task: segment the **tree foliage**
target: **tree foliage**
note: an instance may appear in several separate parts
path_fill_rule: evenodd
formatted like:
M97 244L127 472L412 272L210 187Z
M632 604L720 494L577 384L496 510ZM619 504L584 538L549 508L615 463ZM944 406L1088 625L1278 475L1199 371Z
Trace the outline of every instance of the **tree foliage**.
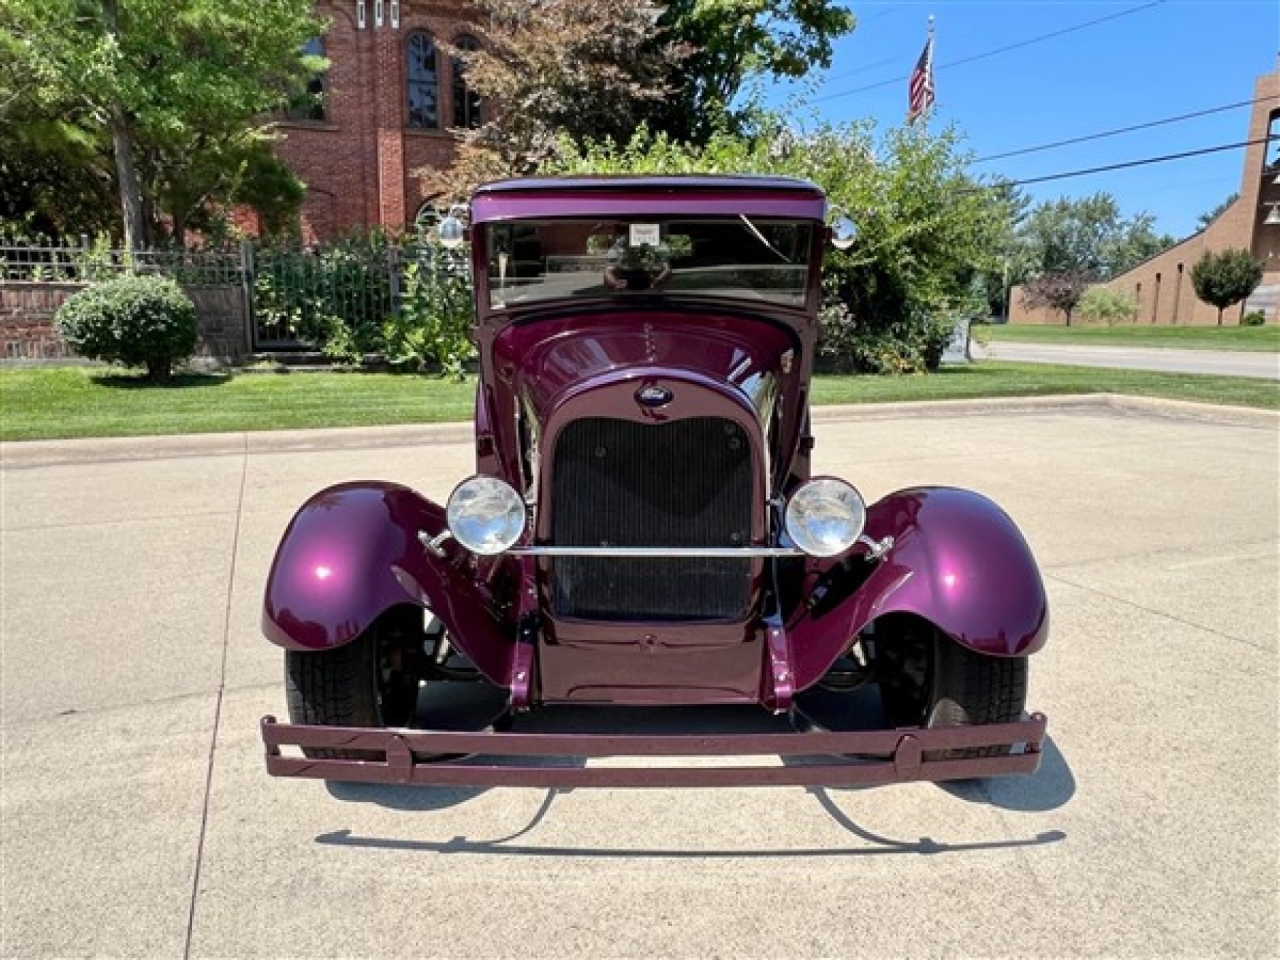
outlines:
M560 135L578 143L595 138L624 138L642 121L647 106L661 101L672 92L676 67L689 52L656 25L662 10L650 0L550 0L532 5L525 0L478 0L475 4L485 25L485 42L474 51L452 50L466 65L467 84L492 107L480 128L465 131L458 164L453 171L417 170L452 200L464 198L475 185L486 180L532 173L554 153Z
M20 114L0 132L0 153L8 154L11 143L32 142L39 126L60 131L57 139L42 141L54 157L66 157L69 143L92 152L95 168L115 179L126 240L135 248L155 240L163 223L177 239L239 193L270 204L300 196L264 145L271 132L261 119L297 95L324 60L300 53L304 42L322 30L304 0L8 0L0 17L0 54L25 82ZM5 71L0 69L0 111L5 110Z
M646 114L651 129L663 131L677 140L703 143L723 126L737 127L732 110L746 82L754 77L773 79L798 79L830 65L834 41L854 31L855 15L833 0L667 0L659 24L668 39L691 51L677 67L672 94Z
M1197 222L1197 229L1202 230L1206 228L1225 212L1239 199L1240 195L1238 192L1233 192L1217 205L1199 216Z
M465 132L458 165L453 171L416 170L449 200L459 200L481 181L531 173L552 158L563 137L578 147L593 141L626 142L639 126L681 142L707 144L720 130L743 130L751 109L734 110L734 102L750 77L798 78L830 62L834 40L854 29L853 15L830 0L548 0L533 5L524 0L477 0L486 41L475 51L451 51L466 63L468 84L494 107L480 129Z
M84 126L88 116L68 86L56 89L32 81L26 50L16 28L21 10L18 5L0 4L0 232L60 242L65 236L103 231L118 222L111 212L113 180L109 158L101 155L101 140Z
M958 315L974 318L985 315L986 307L976 281L981 271L996 268L998 241L1008 211L998 191L977 189L964 172L965 159L954 129L934 135L922 128L895 129L878 139L869 124L821 125L801 135L789 130L779 118L773 118L749 137L720 130L700 147L642 128L626 143L562 144L561 154L547 169L559 173L740 173L748 171L810 179L825 189L832 208L852 218L858 229L858 240L848 252L829 250L824 269L826 293L822 358L831 369L906 371L923 369L936 361Z
M1246 249L1226 249L1218 252L1208 251L1192 266L1191 277L1196 297L1218 309L1217 323L1220 327L1223 322L1223 310L1246 299L1260 283L1263 275L1263 266Z
M1081 297L1076 309L1081 316L1113 325L1118 322L1131 322L1137 318L1138 304L1134 297L1121 291L1101 286L1094 286L1087 289Z
M1025 249L1029 274L1083 274L1095 280L1106 280L1118 275L1174 244L1176 238L1156 233L1153 216L1145 211L1128 218L1123 215L1115 198L1110 193L1100 192L1081 199L1062 198L1042 203L1033 208L1019 229L1019 236Z
M1063 313L1067 327L1071 325L1074 311L1094 279L1093 275L1088 271L1067 269L1038 275L1023 285L1023 304L1030 308L1046 308Z

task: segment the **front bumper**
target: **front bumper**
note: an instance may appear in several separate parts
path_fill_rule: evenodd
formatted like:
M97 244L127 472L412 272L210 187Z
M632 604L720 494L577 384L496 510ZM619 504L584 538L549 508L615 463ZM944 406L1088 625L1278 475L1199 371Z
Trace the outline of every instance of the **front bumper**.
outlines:
M938 781L1033 773L1038 769L1048 720L1041 713L1019 722L986 726L846 732L759 733L718 735L626 735L483 732L479 733L290 725L265 716L261 724L268 772L273 776L376 783L486 787L517 786L548 788L607 787L867 786L914 781ZM782 757L782 765L657 766L563 765L570 760L615 757L764 757ZM367 751L386 755L384 760L314 759L283 754L282 746ZM926 759L925 752L993 746L1010 746L1009 755L955 760ZM461 755L459 760L422 759Z

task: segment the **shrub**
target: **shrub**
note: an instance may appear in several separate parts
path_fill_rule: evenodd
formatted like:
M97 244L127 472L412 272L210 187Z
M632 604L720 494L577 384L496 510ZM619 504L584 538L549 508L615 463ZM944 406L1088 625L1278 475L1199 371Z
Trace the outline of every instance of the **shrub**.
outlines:
M316 348L335 361L359 364L366 353L376 350L380 323L393 311L389 272L390 240L378 230L365 234L345 238L318 248L303 250L281 248L259 251L254 287L255 309L261 324L277 338L295 340Z
M157 381L168 380L174 366L194 354L198 338L198 323L194 304L172 280L151 276L130 276L93 285L69 298L57 312L55 322L59 333L79 354L88 358L146 368L148 380Z
M470 334L473 316L472 295L465 250L451 251L443 248L428 246L420 250L420 258L405 264L400 309L382 324L381 347L388 362L395 368L413 371L436 368L445 376L457 382L464 378L466 363L477 355Z
M1265 324L1266 320L1266 316L1264 312L1259 310L1255 310L1244 314L1240 322L1241 326L1261 326Z
M1132 322L1137 318L1138 306L1136 299L1127 293L1095 285L1084 292L1076 309L1081 316L1113 325L1118 322Z

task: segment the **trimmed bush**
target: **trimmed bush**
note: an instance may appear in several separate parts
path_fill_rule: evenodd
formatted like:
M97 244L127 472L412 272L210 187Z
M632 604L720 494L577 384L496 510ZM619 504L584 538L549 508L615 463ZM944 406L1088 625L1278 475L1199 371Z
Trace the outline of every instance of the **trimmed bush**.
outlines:
M198 338L197 314L194 304L173 280L150 276L130 276L93 285L69 298L56 313L55 321L59 334L82 356L146 369L148 380L159 382L168 380L174 366L194 354Z
M1253 257L1250 251L1245 249L1226 249L1206 252L1191 268L1191 278L1197 297L1218 310L1217 325L1223 326L1223 310L1247 298L1258 286L1264 274L1263 265Z
M1242 326L1260 326L1265 325L1266 319L1266 314L1262 311L1258 310L1246 313L1243 315L1240 322Z

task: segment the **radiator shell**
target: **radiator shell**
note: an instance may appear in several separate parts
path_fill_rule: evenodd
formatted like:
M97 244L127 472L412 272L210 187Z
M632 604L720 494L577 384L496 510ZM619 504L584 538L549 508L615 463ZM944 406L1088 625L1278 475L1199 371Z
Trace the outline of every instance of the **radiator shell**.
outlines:
M751 541L753 481L750 433L732 419L705 416L665 422L639 422L603 417L584 418L568 425L558 436L550 479L551 543L558 546L740 547ZM750 560L706 558L610 558L562 557L549 563L552 611L556 618L614 622L638 620L677 621L734 620L745 618L750 606Z

